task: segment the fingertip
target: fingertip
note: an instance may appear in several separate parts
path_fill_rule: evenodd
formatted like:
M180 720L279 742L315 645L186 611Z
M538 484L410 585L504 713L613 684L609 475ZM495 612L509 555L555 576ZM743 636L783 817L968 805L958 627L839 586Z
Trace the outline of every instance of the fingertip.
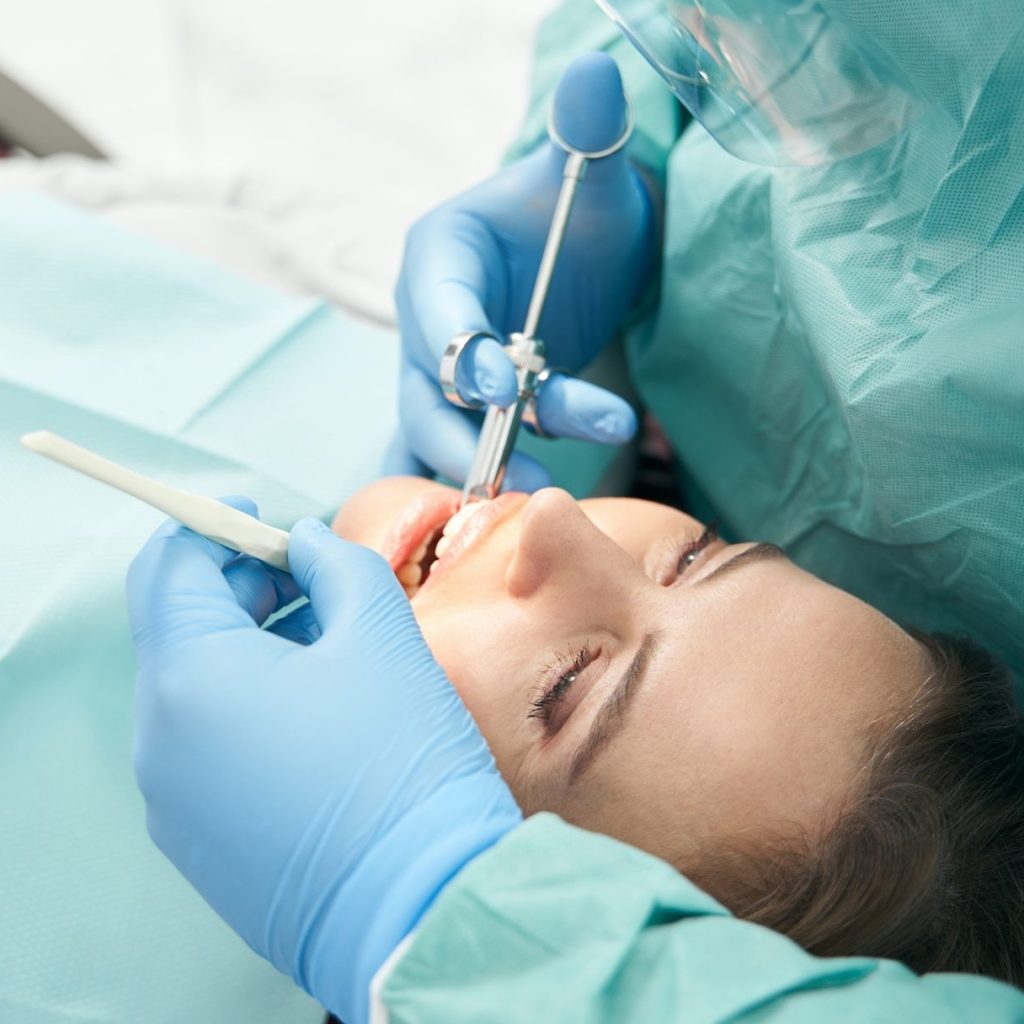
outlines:
M595 440L607 444L622 444L628 442L635 435L638 424L636 413L628 403L622 402L622 407L610 409L595 419L593 424L595 435Z
M480 401L506 407L515 400L518 389L515 368L502 346L495 338L483 336L473 343L466 349L459 361L457 386L464 399L471 401Z
M302 591L308 596L308 588L312 575L318 567L336 559L345 559L345 565L355 568L364 564L379 562L387 567L386 561L374 551L360 544L342 539L320 520L314 517L305 517L297 522L290 531L288 556L292 575Z
M297 521L290 530L289 541L289 560L293 554L305 553L322 548L324 544L329 543L330 538L338 539L324 522L315 517L307 516Z
M581 55L570 64L561 77L555 93L553 115L556 130L569 145L581 151L599 151L614 145L621 135L626 124L627 108L620 71L614 60L605 53L595 52Z
M478 428L467 414L451 405L442 395L435 379L429 377L414 367L407 367L403 373L401 384L399 415L404 439L413 456L434 472L450 480L461 482L465 479L475 453Z
M631 439L637 428L636 413L630 404L616 394L589 382L561 374L552 376L544 385L537 400L537 411L540 428L549 435L590 441L607 444L620 444Z

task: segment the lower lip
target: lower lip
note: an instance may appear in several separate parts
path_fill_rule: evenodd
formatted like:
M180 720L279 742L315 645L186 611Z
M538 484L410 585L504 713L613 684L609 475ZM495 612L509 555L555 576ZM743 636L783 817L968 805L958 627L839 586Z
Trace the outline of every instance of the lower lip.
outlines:
M506 492L497 498L485 503L485 507L476 512L454 538L442 557L435 562L420 589L421 591L439 575L445 572L482 536L492 529L495 524L520 508L527 501L529 496L521 492Z

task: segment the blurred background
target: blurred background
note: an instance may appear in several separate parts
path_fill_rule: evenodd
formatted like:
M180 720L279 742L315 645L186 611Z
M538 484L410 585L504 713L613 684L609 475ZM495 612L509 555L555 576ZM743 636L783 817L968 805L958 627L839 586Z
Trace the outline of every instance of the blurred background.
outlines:
M294 0L256 4L243 0L0 0L0 137L14 156L0 161L0 190L29 187L44 190L171 244L208 255L250 276L300 293L323 294L342 307L374 319L391 320L391 285L397 273L404 231L416 216L490 173L514 135L525 107L532 39L538 24L555 0L520 0L506 5L459 0L360 4L349 0ZM104 162L59 153L68 148L102 153ZM26 148L45 158L25 159Z

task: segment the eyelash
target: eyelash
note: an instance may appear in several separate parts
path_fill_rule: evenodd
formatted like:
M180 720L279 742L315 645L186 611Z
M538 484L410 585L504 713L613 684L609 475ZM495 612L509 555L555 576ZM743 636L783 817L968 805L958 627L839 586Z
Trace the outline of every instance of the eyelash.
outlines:
M544 725L549 725L553 709L565 696L569 689L579 676L595 659L588 642L579 651L569 665L562 670L555 683L539 698L532 702L528 718L539 718Z
M532 702L528 718L539 718L544 725L549 725L553 709L563 698L582 672L593 662L594 657L588 642L578 651L573 659L560 673L554 684L545 691L542 696ZM697 555L717 539L719 535L717 520L708 525L697 539L686 543L679 552L677 566L677 576L681 576L695 561Z
M698 555L719 537L719 526L717 520L707 525L702 533L696 540L688 542L683 546L679 553L676 570L677 578L683 575L696 561Z

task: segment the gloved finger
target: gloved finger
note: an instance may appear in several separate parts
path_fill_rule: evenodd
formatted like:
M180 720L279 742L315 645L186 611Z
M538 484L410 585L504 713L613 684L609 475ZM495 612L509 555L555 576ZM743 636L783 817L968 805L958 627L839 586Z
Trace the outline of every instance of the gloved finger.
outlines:
M462 399L469 402L481 402L506 407L514 401L518 392L518 383L514 366L501 344L492 337L480 336L465 347L457 360L455 385Z
M501 337L486 310L503 310L506 297L504 257L490 229L472 212L447 204L420 220L408 231L402 270L396 291L396 301L403 338L411 355L423 369L436 378L440 360L449 342L459 333L479 331Z
M196 533L173 520L167 520L152 536L132 562L127 577L127 594L131 625L138 646L143 650L149 641L183 643L221 629L255 627L252 618L239 604L223 572L224 567L238 556L236 552ZM255 504L247 498L229 497L220 500L253 516L257 512Z
M381 463L381 475L386 476L412 476L431 477L433 474L430 468L413 454L399 430L390 442Z
M291 575L250 556L241 556L228 564L224 570L224 576L232 590L238 603L252 618L256 625L261 625L275 612L298 599L302 595Z
M389 628L406 619L411 620L411 609L402 589L386 560L366 547L343 540L317 519L304 518L292 528L289 543L289 562L299 587L308 598L316 621L325 638L333 629L343 636L353 629L366 632L364 615L368 611L391 620Z
M620 72L614 60L605 53L595 52L579 56L567 68L557 85L553 101L552 117L555 128L564 141L579 151L598 152L613 146L621 137L627 125L628 109ZM606 185L620 183L623 173L628 173L628 157L624 147L614 154L590 163L587 169L587 191L602 191Z
M608 444L621 444L633 437L637 427L637 416L630 404L617 395L589 382L561 374L552 374L540 389L536 399L538 425L545 434L555 437L574 438Z
M479 427L468 415L452 406L432 381L415 367L407 365L403 369L400 384L399 414L404 436L414 456L443 476L460 483L464 482L472 465L479 434ZM550 485L550 475L541 464L523 453L515 452L510 459L504 488L531 492Z
M322 634L320 627L309 603L305 603L272 624L265 630L286 640L306 646L318 640Z
M544 488L552 486L552 480L549 472L543 464L534 458L521 452L514 452L509 462L501 488L502 492L515 491L531 493Z

